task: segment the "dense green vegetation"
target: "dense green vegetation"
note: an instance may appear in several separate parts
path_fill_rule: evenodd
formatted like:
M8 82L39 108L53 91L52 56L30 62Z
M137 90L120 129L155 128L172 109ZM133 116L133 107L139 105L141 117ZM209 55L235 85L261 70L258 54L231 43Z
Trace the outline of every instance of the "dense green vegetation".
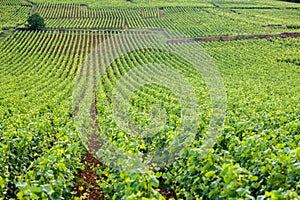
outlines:
M0 6L0 25L1 29L7 29L16 27L16 26L24 24L27 19L28 14L29 16L30 11L30 7L28 6L23 6L15 5L13 6Z
M214 7L213 3L214 4L221 6L244 7L254 7L252 6L259 7L298 7L299 9L299 5L292 4L284 1L268 0L263 1L261 0L221 0L214 1L204 0L190 0L192 1L180 0L175 1L173 0L164 1L156 0L135 0L131 1L121 0L113 0L109 1L103 0L85 0L87 1L79 0L50 0L46 2L53 3L73 3L84 4L95 8L95 7L99 8L104 7L142 7L165 6L163 7L170 6L193 6L210 7ZM35 0L33 2L39 3L43 3L46 1L40 0Z
M292 63L280 62L282 58L297 54L299 46L299 39L285 40L222 42L204 44L204 46L214 58L222 74L228 96L228 102L227 118L224 131L214 150L203 158L191 147L181 159L177 160L174 164L155 174L160 179L160 184L164 183L170 188L175 190L178 198L192 199L198 197L215 199L219 197L227 198L231 197L252 198L262 196L287 199L299 197L299 155L299 99L298 75L299 67ZM105 95L114 84L120 74L128 68L138 65L142 62L146 63L153 59L168 65L180 67L197 89L199 99L202 99L200 108L202 112L201 121L206 122L202 124L198 131L199 136L208 129L209 107L202 81L193 76L193 72L189 71L185 61L178 60L173 55L151 52L142 54L138 52L133 54L136 60L128 61L126 57L116 61L112 68L119 73L108 70L110 81L106 83L108 79L104 78L106 91L99 97L100 107L100 122L105 125L101 126L113 141L121 141L120 148L128 148L135 151L131 148L143 148L143 142L137 147L131 144L137 140L132 140L130 135L125 136L111 121L111 113ZM114 194L117 199L124 195L129 198L134 193L138 195L142 188L147 187L141 181L139 187L134 184L140 181L140 177L122 172L114 171L115 175L108 178L104 187L108 187L108 197ZM134 96L133 106L143 105L146 100L151 105L152 98L157 98L154 93L160 89L152 86L148 88L144 88ZM202 143L202 139L197 139L192 146L196 147ZM125 184L127 179L131 179L134 178L131 184ZM146 190L140 195L151 194ZM169 96L168 92L160 93ZM162 141L164 136L158 136Z
M87 165L83 160L89 146L84 141L73 118L76 114L73 91L78 79L84 73L101 75L95 95L96 119L107 139L123 151L134 152L150 152L170 144L181 119L180 110L182 106L170 89L154 84L148 84L135 91L130 101L133 121L142 126L147 126L153 103L165 108L168 126L150 138L137 138L118 127L112 113L112 92L118 81L130 70L142 64L153 63L163 64L173 70L178 70L193 87L199 104L199 123L194 140L190 146L183 151L181 157L163 167L153 167L148 171L121 171L105 163L94 168L98 176L96 182L102 188L105 199L164 199L167 190L174 199L300 199L300 53L300 38L277 38L245 40L218 41L194 44L203 48L210 54L222 77L227 97L227 107L225 124L221 134L213 148L205 156L196 151L205 141L204 135L208 130L212 111L209 93L202 77L198 75L192 65L181 57L170 52L151 49L136 50L117 58L103 71L96 67L107 59L104 55L111 55L121 47L129 49L140 38L150 33L142 32L137 36L133 34L125 38L100 46L101 42L125 30L148 28L165 28L178 31L190 37L262 34L299 31L299 4L271 0L259 1L236 0L214 1L158 1L134 0L130 2L123 0L106 1L56 0L45 1L35 0L36 5L17 0L7 0L0 3L1 13L0 26L5 29L24 25L28 17L35 12L45 18L46 30L40 31L14 31L0 42L0 199L76 199L75 183L81 181L76 174L85 170ZM188 46L183 42L169 45L174 49ZM139 72L141 76L152 74L146 70ZM132 77L130 84L134 85L139 77ZM77 198L83 198L89 196L88 192ZM90 183L85 183L84 188L91 188ZM164 15L160 12L160 7L164 7ZM156 73L163 74L158 67Z
M158 8L117 8L119 9L108 8L90 9L84 6L77 4L55 4L43 3L38 5L37 12L41 14L45 19L48 28L77 28L107 29L109 28L114 29L127 28L125 29L140 28L164 28L172 30L176 30L190 37L229 35L254 34L271 33L282 31L292 32L300 29L299 19L299 10L277 9L219 9L207 7L164 7L163 15ZM271 25L282 26L275 29L265 27Z
M45 28L45 24L44 19L37 13L36 13L32 14L32 15L28 17L27 23L29 31L30 30L43 30Z

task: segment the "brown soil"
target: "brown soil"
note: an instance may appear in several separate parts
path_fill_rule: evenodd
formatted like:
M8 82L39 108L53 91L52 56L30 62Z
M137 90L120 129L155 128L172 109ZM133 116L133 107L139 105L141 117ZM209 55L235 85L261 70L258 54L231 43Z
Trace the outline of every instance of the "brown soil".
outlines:
M123 25L124 29L128 29L128 24L126 19L124 19L124 24Z
M85 199L90 200L100 200L104 199L103 191L102 190L96 182L106 177L100 177L96 174L96 170L94 168L98 166L101 166L101 164L92 154L88 153L84 159L83 162L85 165L85 170L77 175L77 176L79 180L75 183L75 185L74 191L76 191L76 197L86 196L87 198Z
M164 18L165 16L165 12L163 8L159 9L159 16L160 18Z
M76 193L76 197L86 196L88 200L104 200L104 196L103 191L98 184L97 181L99 181L106 178L105 176L100 177L96 172L95 168L103 165L102 164L98 159L96 159L92 154L88 152L82 162L83 162L85 166L85 170L81 172L77 175L78 180L75 184L74 190ZM159 193L167 199L172 199L176 196L174 191L170 190L156 189ZM94 144L91 143L92 146L95 147ZM95 145L98 146L94 149L97 149L99 145ZM91 140L93 137L92 135Z
M287 29L288 27L284 25L279 25L281 26L265 26L265 29Z
M205 37L197 38L171 39L167 41L170 43L175 43L194 42L202 42L221 41L241 40L261 39L278 38L295 38L300 37L300 32L294 32L290 33L284 32L283 33L273 34L259 34L243 35L239 35L233 36L235 35L225 36L217 36Z
M158 189L157 191L168 200L169 199L174 199L175 195L176 196L174 191L170 190L162 190Z

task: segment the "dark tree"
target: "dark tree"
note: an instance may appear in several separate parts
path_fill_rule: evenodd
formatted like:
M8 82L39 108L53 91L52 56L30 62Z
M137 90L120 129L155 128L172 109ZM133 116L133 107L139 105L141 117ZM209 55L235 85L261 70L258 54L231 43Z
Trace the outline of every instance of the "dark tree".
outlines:
M288 2L300 3L300 0L284 0Z
M28 28L31 30L41 30L45 28L45 26L44 19L37 13L34 14L30 16L29 17L27 21L28 23Z

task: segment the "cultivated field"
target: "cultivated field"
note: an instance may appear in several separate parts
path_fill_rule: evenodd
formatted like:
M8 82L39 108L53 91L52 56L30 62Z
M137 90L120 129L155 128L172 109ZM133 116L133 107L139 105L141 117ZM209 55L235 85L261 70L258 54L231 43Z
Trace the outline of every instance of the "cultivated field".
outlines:
M300 3L273 0L231 0L215 1L201 0L197 1L121 0L76 0L50 1L38 0L27 1L15 0L2 0L0 4L0 24L1 30L0 45L0 200L15 199L300 199ZM35 12L44 18L45 26L42 30L27 30L27 18Z

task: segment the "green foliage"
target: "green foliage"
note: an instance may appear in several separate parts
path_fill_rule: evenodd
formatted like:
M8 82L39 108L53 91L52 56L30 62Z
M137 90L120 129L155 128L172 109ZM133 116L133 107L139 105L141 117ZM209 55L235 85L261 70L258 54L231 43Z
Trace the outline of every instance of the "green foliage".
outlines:
M180 106L174 95L168 89L152 84L141 88L135 92L131 100L132 108L132 120L141 125L147 125L149 121L148 115L151 111L150 106L156 103L166 109L169 126L147 140L136 138L117 127L112 116L109 93L114 87L117 80L128 71L137 65L155 62L176 68L194 86L198 100L200 114L199 119L200 123L194 143L182 152L182 157L163 168L151 166L148 173L141 171L129 172L116 170L110 166L97 167L97 173L106 177L99 182L107 199L165 199L157 192L161 189L173 190L177 199L300 199L300 117L299 60L300 38L278 39L200 43L212 56L222 75L227 94L227 116L225 126L221 136L212 150L205 155L200 155L197 149L204 141L203 134L207 131L211 113L209 94L204 82L184 60L169 53L149 50L137 51L120 57L113 62L107 72L102 74L102 86L98 88L97 99L98 120L111 142L123 151L141 152L149 152L168 144L173 135L173 129L180 124ZM81 161L86 151L75 128L73 117L72 91L76 77L84 67L82 63L93 48L97 47L102 40L114 33L107 31L68 31L64 32L50 31L44 32L16 31L2 41L0 48L0 199L9 199L15 197L22 199L74 199L73 190L77 172L83 168ZM252 33L272 33L280 31L297 31L299 24L299 10L287 9L300 6L279 1L238 1L226 0L215 3L220 9L206 1L152 1L154 7L137 0L135 6L123 0L105 1L90 1L93 9L78 4L82 1L63 1L50 0L56 4L45 3L37 5L37 12L44 18L48 28L124 28L125 17L129 28L163 27L180 31L191 37ZM0 3L1 27L11 28L24 23L31 9L28 3L17 0L7 0ZM44 29L43 19L36 14L31 16L33 24L32 29ZM284 24L296 29L268 30L263 27L269 24ZM166 14L164 19L158 18L158 6L163 6ZM99 63L106 58L93 54L90 62ZM106 46L112 52L123 42L117 41ZM119 7L114 9L106 7Z
M220 1L220 0L216 1L204 0L170 0L166 1L156 0L134 0L134 4L124 0L113 0L109 1L105 0L47 0L48 3L62 3L69 4L73 3L80 4L86 4L93 8L101 8L105 7L114 8L130 8L143 7L141 8L148 7L176 7L180 6L187 7L185 6L196 7L204 7L204 8L217 6L224 7L254 8L266 8L266 7L270 8L279 7L283 8L288 7L299 7L299 5L290 5L292 4L284 1L270 0L260 1L262 0L251 0L253 1L245 0L224 0ZM33 0L34 3L44 3L44 0Z
M214 58L222 73L229 97L228 104L227 119L223 134L214 149L208 154L203 157L195 148L201 146L203 139L200 134L207 129L209 114L208 101L201 101L202 122L197 138L191 147L187 149L184 155L173 164L165 168L151 171L159 181L159 187L167 186L167 188L175 190L178 199L184 199L229 199L249 199L264 198L295 199L299 198L299 165L300 161L299 152L300 138L298 134L299 130L299 112L294 111L300 109L298 104L300 100L298 84L299 77L294 73L299 71L298 66L288 62L281 62L278 58L287 58L297 52L300 44L299 39L239 41L206 43L202 44ZM145 52L134 52L115 61L107 71L103 78L103 88L99 92L98 101L99 121L104 131L115 145L122 150L132 151L143 150L145 143L121 131L114 122L109 106L110 92L121 75L136 65L150 61L156 61L172 66L180 66L181 72L186 75L197 89L199 99L205 99L206 94L201 85L201 79L189 71L186 63L181 63L166 53ZM102 186L107 196L118 195L117 198L125 197L127 189L133 194L138 193L145 196L149 195L146 189L136 188L125 186L127 182L138 182L135 175L130 175L124 180L118 171L111 170L105 173L110 174ZM151 103L153 97L158 104L159 102L155 96L163 93L154 85L140 89L144 92L138 92L132 98L132 106L136 106L137 110L132 109L132 113L139 113L139 105L144 109ZM168 107L168 98L172 99L172 95L167 98L161 97L164 101L164 106ZM165 140L161 135L154 142ZM270 89L270 93L266 92L265 87ZM262 52L264 57L258 58ZM164 94L169 93L164 88ZM177 110L170 110L171 114ZM282 100L286 103L281 105ZM169 130L168 134L173 135ZM131 145L133 141L136 145ZM144 184L148 183L144 179Z
M34 14L30 16L29 17L27 21L28 25L28 28L31 30L41 30L45 28L45 26L44 19L37 13Z
M214 58L220 70L226 87L228 98L227 118L223 133L213 150L205 156L200 156L195 147L200 147L204 139L200 136L208 129L210 112L209 99L203 80L193 72L189 65L175 56L166 52L150 51L133 52L116 60L108 71L107 77L103 75L104 87L99 88L97 108L99 112L99 120L111 140L117 147L127 151L145 150L145 147L153 147L162 145L160 138L164 140L164 134L158 134L152 146L141 140L133 140L132 136L119 130L114 123L108 105L109 99L103 89L110 91L122 74L140 63L161 62L171 67L177 67L196 89L199 100L201 122L193 145L184 152L182 158L162 169L151 169L150 174L141 172L127 172L115 170L108 166L98 167L98 174L107 176L100 183L107 198L149 198L163 198L157 192L157 188L168 188L174 190L178 198L188 199L203 198L239 198L243 199L264 198L272 198L295 199L299 198L300 162L299 111L299 66L289 62L282 62L299 51L300 39L273 39L261 40L218 42L201 44ZM0 107L1 164L0 173L0 198L9 198L14 194L23 199L45 199L62 197L71 198L76 172L83 166L79 162L85 152L78 136L75 132L72 116L72 103L71 94L76 67L80 66L86 53L75 46L81 44L86 49L104 38L105 32L92 33L81 32L55 33L49 32L16 32L3 41L0 49L2 65L0 76ZM167 112L174 115L174 124L176 127L176 113L180 107L172 107L177 99L166 89L149 84L136 92L131 102L136 108L133 112L147 111L147 102L158 101L159 97L163 99ZM141 122L142 116L134 115L135 119ZM68 55L70 59L61 58L62 53ZM96 57L93 61L100 62L101 57Z
M29 6L13 5L7 6L6 4L5 6L0 4L0 27L3 29L7 29L14 28L21 25L25 23L30 11L30 7Z
M0 147L0 161L1 165L0 172L0 198L8 199L16 196L20 199L56 199L60 197L70 198L75 179L75 174L83 166L80 162L84 152L78 136L74 131L72 115L72 102L70 98L71 95L72 79L66 77L63 82L58 78L58 74L63 75L63 61L56 56L54 51L51 55L47 53L53 44L48 34L40 34L37 32L14 32L11 36L7 38L2 42L0 52L6 57L1 57L1 60L6 63L1 66L0 85L0 91L1 95L0 104L0 138L1 142ZM6 71L12 66L16 66L15 70ZM54 71L50 66L56 66ZM18 84L20 80L24 84ZM23 82L26 78L27 82Z
M164 17L162 17L160 12L159 7L151 7L147 8L143 7L127 8L90 8L84 7L79 4L59 4L41 3L37 5L37 12L44 18L48 28L78 28L105 29L124 29L125 27L129 29L152 28L163 28L171 30L175 30L190 37L218 36L225 35L235 35L256 34L286 32L294 32L299 30L300 24L298 18L300 18L298 9L242 9L236 6L234 9L228 8L221 9L212 7L189 7L185 6L169 7L164 7ZM277 24L286 25L279 28L265 28L271 24ZM224 5L233 5L231 4L221 4ZM285 26L290 28L284 28Z

